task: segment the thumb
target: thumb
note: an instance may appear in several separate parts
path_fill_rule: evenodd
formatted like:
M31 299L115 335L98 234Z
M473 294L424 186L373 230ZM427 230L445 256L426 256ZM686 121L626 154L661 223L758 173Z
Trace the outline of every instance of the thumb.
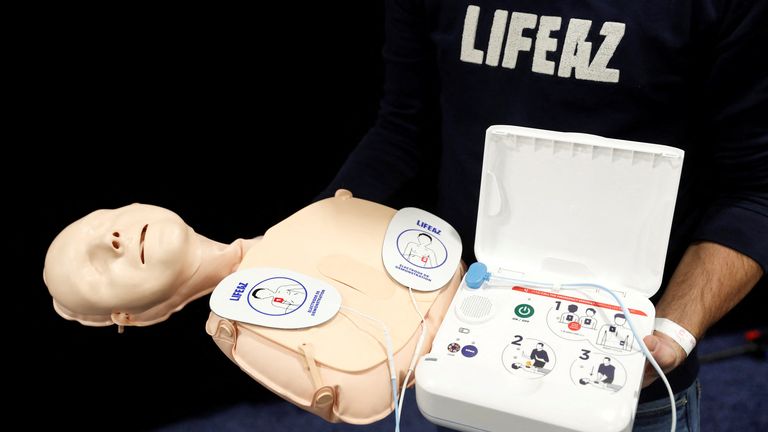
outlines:
M675 347L676 342L665 335L654 334L647 336L643 339L651 354L661 368L665 373L673 369L682 361L678 352ZM658 374L650 363L646 363L643 384L643 388L649 385L658 378Z

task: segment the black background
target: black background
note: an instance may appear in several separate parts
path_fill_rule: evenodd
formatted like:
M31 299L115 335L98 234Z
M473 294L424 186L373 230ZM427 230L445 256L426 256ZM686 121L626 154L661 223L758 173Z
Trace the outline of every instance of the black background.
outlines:
M9 84L17 94L8 120L17 134L10 135L14 152L5 154L3 181L6 211L5 230L8 281L6 303L11 312L5 324L7 392L15 402L10 407L23 417L29 428L51 420L64 429L99 430L132 430L150 428L244 400L273 401L279 399L244 374L221 353L203 329L209 311L206 299L192 303L163 323L146 328L129 328L119 336L116 327L89 328L56 315L41 277L47 244L68 224L97 208L113 208L136 202L160 205L176 212L201 235L223 242L256 236L311 201L328 184L352 148L374 122L383 75L380 55L383 38L383 9L380 2L357 2L341 4L256 4L249 10L198 9L172 10L47 10L25 16L27 25L11 43L19 60L12 65L19 78ZM748 327L759 314L756 292L719 326L728 329Z

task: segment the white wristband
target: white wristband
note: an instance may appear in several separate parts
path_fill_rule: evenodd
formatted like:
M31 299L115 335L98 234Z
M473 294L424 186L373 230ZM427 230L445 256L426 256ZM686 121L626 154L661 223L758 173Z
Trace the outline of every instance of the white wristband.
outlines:
M655 318L655 331L663 333L670 337L674 340L683 348L688 356L695 346L697 342L695 338L691 333L681 326L673 321L665 318Z

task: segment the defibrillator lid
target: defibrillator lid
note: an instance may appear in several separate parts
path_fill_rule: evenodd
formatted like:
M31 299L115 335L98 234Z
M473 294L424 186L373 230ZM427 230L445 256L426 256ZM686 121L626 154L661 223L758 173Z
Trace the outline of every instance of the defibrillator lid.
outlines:
M553 283L596 282L620 291L635 291L647 297L652 296L660 287L684 154L682 150L667 146L612 139L587 134L558 132L521 127L495 125L487 129L483 163L475 245L476 258L487 265L489 270L506 276Z

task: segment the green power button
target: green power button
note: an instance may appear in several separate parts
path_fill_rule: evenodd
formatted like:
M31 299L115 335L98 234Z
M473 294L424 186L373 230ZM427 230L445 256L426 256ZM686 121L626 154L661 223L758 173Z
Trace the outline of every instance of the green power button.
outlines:
M527 304L519 304L514 310L515 313L518 317L523 318L527 318L531 317L534 313L534 308L531 306Z

